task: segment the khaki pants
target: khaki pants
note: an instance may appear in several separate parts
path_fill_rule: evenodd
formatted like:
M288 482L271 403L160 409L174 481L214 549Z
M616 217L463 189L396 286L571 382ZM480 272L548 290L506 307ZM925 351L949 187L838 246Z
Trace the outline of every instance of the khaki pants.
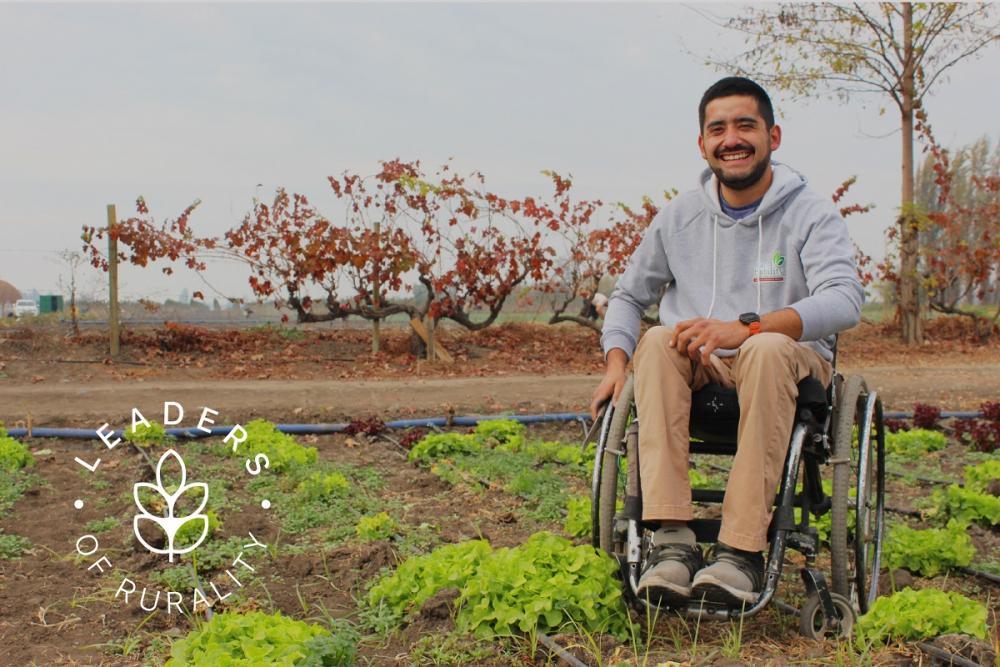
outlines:
M689 520L693 518L688 474L689 460L689 421L692 392L711 382L737 388L740 410L737 450L726 488L719 541L731 547L754 552L766 549L768 527L793 425L799 381L811 375L828 385L832 378L832 366L812 350L779 333L761 333L747 339L735 357L721 358L711 355L711 366L703 366L668 345L673 330L659 326L651 328L641 339L634 356L635 392L639 423L639 456L644 520Z

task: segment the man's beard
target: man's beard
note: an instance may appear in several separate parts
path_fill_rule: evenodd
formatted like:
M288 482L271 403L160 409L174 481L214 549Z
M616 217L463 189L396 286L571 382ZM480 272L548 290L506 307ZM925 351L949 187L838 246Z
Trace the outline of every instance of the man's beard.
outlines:
M747 175L737 178L731 178L724 175L721 167L711 166L713 172L722 184L734 191L739 191L747 189L757 184L770 166L770 153Z

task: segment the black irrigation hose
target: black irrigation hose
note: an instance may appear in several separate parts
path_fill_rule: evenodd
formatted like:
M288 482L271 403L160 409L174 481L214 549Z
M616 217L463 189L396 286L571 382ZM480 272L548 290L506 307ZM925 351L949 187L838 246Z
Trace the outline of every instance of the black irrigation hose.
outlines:
M959 484L957 481L924 477L887 469L886 468L886 473L903 478L912 479L928 483L944 485Z
M559 645L543 632L539 631L536 634L538 641L557 657L572 667L587 667L586 663L579 660L563 647Z
M977 576L987 580L995 584L1000 585L1000 576L987 572L967 567L958 567L959 571L973 576Z
M944 661L943 664L961 667L982 667L979 663L974 662L962 656L925 642L917 642L916 646L922 651L933 658Z

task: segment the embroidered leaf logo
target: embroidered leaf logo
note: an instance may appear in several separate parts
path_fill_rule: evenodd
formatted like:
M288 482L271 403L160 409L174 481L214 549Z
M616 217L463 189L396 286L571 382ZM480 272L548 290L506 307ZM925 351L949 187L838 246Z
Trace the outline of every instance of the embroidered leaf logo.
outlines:
M785 260L784 256L779 253L781 252L775 251L772 257L772 260L775 266L782 266Z
M177 452L171 448L160 457L156 469L156 484L141 482L135 484L133 490L134 500L141 513L134 516L133 526L136 539L152 553L168 555L170 562L174 561L174 556L190 552L199 546L208 534L208 517L203 512L208 502L208 488L205 483L195 482L188 484L185 463ZM189 522L193 523L195 530L185 529L184 534L197 536L195 540L184 539L181 544L175 543L179 530ZM172 468L176 470L180 478L175 486L167 482ZM192 505L196 505L195 509L184 513Z

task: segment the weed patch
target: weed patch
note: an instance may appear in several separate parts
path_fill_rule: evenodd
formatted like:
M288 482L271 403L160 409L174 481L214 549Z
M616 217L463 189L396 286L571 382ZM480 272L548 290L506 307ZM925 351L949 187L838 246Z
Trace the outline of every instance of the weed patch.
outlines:
M0 560L12 560L20 557L22 553L30 548L31 542L26 538L16 535L10 534L6 534L0 531Z

